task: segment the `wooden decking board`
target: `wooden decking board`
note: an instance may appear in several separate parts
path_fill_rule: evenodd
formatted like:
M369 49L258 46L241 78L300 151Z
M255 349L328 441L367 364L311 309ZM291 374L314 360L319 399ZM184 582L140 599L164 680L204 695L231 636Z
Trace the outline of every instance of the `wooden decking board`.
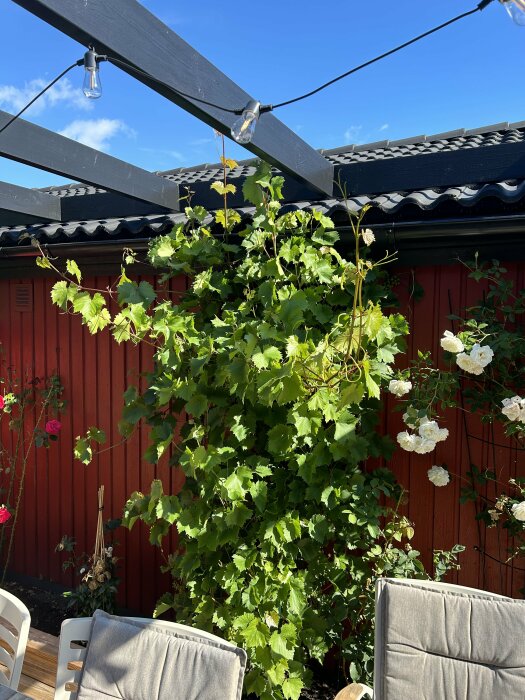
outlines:
M19 688L24 693L34 700L53 700L55 683L58 652L58 638L35 629L31 627L25 656Z
M58 637L49 634L30 627L29 640L31 644L31 648L38 649L43 652L48 653L54 657L58 657L59 641Z
M23 675L22 675L19 686L19 690L34 700L53 700L54 696L54 687L45 684Z

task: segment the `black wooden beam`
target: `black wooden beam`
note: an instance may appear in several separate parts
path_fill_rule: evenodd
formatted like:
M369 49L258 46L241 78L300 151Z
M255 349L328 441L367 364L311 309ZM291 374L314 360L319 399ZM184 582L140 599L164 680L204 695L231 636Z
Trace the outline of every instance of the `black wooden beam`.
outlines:
M16 119L0 136L0 156L26 164L76 180L160 206L168 210L177 211L179 207L178 186L169 180L155 175L137 167L21 119ZM13 116L0 110L0 129Z
M180 95L180 91L212 103L234 109L243 108L252 97L238 86L135 0L13 0L18 4L84 45L94 44L97 52L123 60L151 76L153 81L127 68L127 72L214 128L229 136L231 127L237 116ZM261 116L252 142L246 148L286 173L313 186L321 193L332 195L334 182L333 165L269 112Z
M466 148L456 150L356 163L336 167L336 178L346 185L347 196L374 195L398 191L410 191L441 187L462 186L472 184L481 184L516 179L525 179L525 141L500 145Z
M0 209L10 213L17 214L27 215L43 221L61 221L61 205L59 197L50 195L34 190L7 183L0 182Z

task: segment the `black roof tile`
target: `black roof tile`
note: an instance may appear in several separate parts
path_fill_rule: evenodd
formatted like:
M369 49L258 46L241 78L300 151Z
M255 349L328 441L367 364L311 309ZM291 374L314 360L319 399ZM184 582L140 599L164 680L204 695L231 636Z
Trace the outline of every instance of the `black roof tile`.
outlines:
M396 158L406 158L416 155L525 142L525 121L513 124L503 123L466 131L462 129L428 136L420 136L392 141L382 141L370 144L352 145L320 152L333 163L342 165ZM477 185L471 182L461 186L389 193L373 196L364 195L349 199L351 209L358 210L368 203L388 216L396 214L411 204L424 211L433 211L447 202L454 202L466 208L473 207L486 198L492 197L510 205L525 197L525 179ZM53 222L14 227L0 227L0 245L12 245L24 234L36 235L43 241L73 240L82 237L89 239L100 237L143 237L160 233L184 218L181 213L168 214L161 213L141 216L132 216L86 221ZM158 174L183 186L209 182L222 178L222 166L218 164L204 164L188 168L179 168ZM103 189L79 183L74 183L59 187L42 188L45 193L62 197L78 197L103 193ZM343 206L335 197L318 201L306 199L288 204L287 208L307 209L314 206L331 215L343 210ZM242 161L228 176L230 180L239 180L254 172L255 160ZM250 215L254 210L250 207L236 208L242 215Z

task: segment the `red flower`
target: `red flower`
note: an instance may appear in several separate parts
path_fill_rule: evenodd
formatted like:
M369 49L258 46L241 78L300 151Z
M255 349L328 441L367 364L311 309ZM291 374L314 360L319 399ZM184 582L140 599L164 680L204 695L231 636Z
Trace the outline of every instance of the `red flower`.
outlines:
M46 423L45 430L49 435L57 435L60 431L62 426L60 422L61 421L55 420L57 419L52 419Z
M5 403L4 397L0 395L0 410L4 409Z
M5 505L1 505L3 506L0 506L0 524L2 524L6 522L11 518L11 514Z

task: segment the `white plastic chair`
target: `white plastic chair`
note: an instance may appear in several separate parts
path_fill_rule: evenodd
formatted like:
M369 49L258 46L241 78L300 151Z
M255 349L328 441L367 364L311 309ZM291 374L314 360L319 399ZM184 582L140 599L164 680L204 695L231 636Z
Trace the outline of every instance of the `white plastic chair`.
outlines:
M59 642L59 650L57 667L56 686L54 700L76 700L78 692L78 685L84 660L86 656L92 624L92 617L67 619L62 623ZM180 624L162 620L155 620L147 618L131 617L122 619L134 620L152 627L158 627L173 631L186 632L229 646L235 649L235 645L210 633Z
M7 591L0 589L0 662L1 666L0 673L0 682L15 690L18 689L30 627L30 613L24 603Z
M470 595L477 599L485 599L495 601L506 601L510 603L521 603L508 597L477 589L440 582L419 580L379 578L376 582L375 626L374 659L374 676L377 681L377 685L381 685L379 681L383 677L384 669L385 641L388 635L388 631L384 626L384 606L383 597L388 586L400 584L412 584L421 590L440 592L444 596L458 594L462 596ZM361 683L353 683L342 691L336 700L364 700L371 697L377 700L390 700L387 696L379 692L374 693L373 689ZM411 590L407 587L406 592L408 597L406 601L410 602ZM411 623L417 626L417 619ZM525 697L525 688L524 686L522 697Z

